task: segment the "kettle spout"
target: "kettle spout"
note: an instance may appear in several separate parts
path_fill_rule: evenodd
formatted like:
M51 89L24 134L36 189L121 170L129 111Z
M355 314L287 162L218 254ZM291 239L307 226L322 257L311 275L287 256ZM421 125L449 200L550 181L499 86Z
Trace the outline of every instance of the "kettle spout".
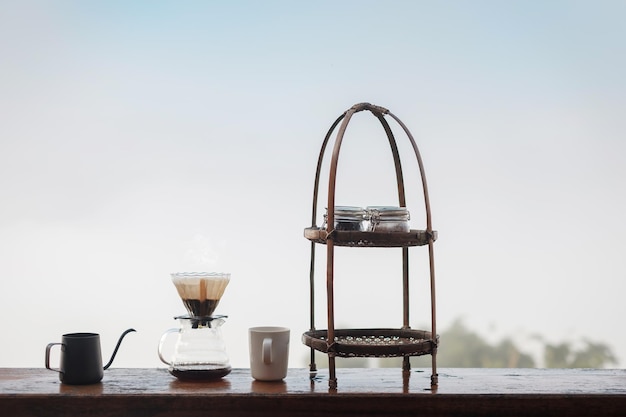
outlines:
M108 363L104 366L104 370L107 370L111 365L115 357L118 350L123 339L127 334L131 332L135 332L136 330L131 328L123 332L119 339L111 357Z

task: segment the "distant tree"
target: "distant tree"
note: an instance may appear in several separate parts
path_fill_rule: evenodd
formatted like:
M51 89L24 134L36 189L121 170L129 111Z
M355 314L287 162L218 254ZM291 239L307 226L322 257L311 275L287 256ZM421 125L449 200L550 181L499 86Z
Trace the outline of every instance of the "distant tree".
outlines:
M571 351L569 343L561 343L559 344L551 345L547 344L544 348L544 356L545 366L548 368L567 368Z
M531 355L522 352L518 349L510 338L506 338L496 345L491 345L476 333L468 329L460 318L453 322L451 326L440 334L440 345L437 357L438 366L443 367L507 368L534 367L535 363ZM429 366L430 356L411 359L415 366Z
M549 344L545 344L544 355L544 359L546 367L551 368L602 368L607 365L613 364L617 364L617 359L611 350L606 344L600 343L595 343L584 339L584 347L575 350L570 343L566 342L553 345Z
M491 354L491 360L485 364L485 367L495 367L518 368L530 368L535 367L535 363L533 359L529 354L523 353L515 346L511 339L507 338L500 342L497 346L493 347Z

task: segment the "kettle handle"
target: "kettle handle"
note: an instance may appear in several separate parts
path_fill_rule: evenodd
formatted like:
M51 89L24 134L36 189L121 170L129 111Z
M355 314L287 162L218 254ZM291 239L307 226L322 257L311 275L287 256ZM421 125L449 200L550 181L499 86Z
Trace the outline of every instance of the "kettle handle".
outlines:
M166 364L171 366L173 364L172 363L164 358L162 353L162 349L168 336L173 333L179 333L181 329L177 328L172 328L163 333L163 334L160 339L158 347L158 355L161 361Z
M131 332L135 332L136 330L132 328L130 328L123 332L119 339L111 357L109 361L104 367L103 369L106 370L110 367L116 355L121 343L123 339L127 334Z

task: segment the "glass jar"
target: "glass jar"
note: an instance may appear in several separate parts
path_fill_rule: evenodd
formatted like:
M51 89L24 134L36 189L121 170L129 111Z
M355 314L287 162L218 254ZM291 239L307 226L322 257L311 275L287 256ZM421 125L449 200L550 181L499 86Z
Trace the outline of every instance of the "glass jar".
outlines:
M334 230L351 231L363 231L367 230L367 226L366 222L367 218L367 211L361 207L347 206L335 206L334 213ZM328 212L324 216L324 222L323 229L327 224L327 220Z
M409 211L404 207L382 206L368 206L366 209L369 219L369 231L376 232L410 232L410 227L409 222L410 216Z

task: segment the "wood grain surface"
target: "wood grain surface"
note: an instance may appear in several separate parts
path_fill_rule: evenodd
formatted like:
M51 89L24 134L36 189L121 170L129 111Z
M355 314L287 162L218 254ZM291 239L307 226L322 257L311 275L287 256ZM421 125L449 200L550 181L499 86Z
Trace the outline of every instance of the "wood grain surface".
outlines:
M132 415L137 416L370 416L467 416L508 416L512 415L543 416L626 416L626 370L462 369L442 369L439 373L439 387L435 390L430 389L430 369L415 369L406 374L398 369L338 369L338 390L329 390L327 370L321 370L312 378L307 369L290 369L287 378L280 382L260 382L252 379L248 369L237 369L221 380L210 382L182 382L173 377L164 369L109 369L99 384L76 386L61 384L56 373L44 369L0 368L0 410L3 416L54 416L59 415L104 416Z

